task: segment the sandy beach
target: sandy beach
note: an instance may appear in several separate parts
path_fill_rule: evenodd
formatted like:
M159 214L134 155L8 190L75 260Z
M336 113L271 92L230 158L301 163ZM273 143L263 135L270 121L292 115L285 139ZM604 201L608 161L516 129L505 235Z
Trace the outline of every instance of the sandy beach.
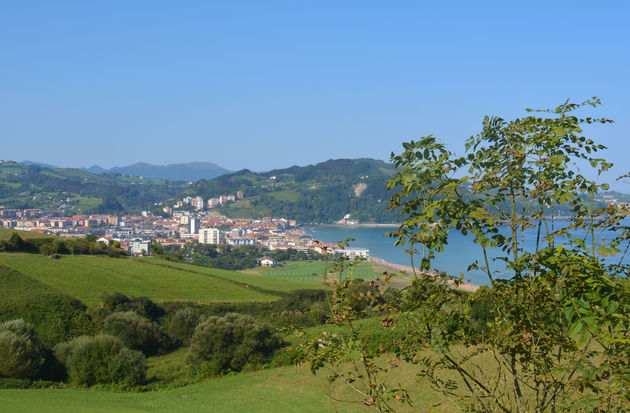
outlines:
M405 272L405 273L413 277L414 271L413 267L397 264L391 263L381 259L373 257L369 257L368 260L373 263L380 266L392 269L392 270ZM449 279L448 284L452 285L454 288L466 291L473 292L477 290L478 286L473 284L462 282L459 286L455 286L453 281ZM414 273L418 273L417 269Z

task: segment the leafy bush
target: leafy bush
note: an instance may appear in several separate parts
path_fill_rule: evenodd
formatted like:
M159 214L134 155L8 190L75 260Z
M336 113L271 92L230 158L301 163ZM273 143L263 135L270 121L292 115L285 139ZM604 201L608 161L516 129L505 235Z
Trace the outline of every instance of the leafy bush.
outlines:
M147 297L129 297L119 292L115 292L111 293L106 293L102 295L103 305L106 311L111 313L115 312L134 311L140 315L155 321L160 317L164 315L164 310Z
M40 373L45 361L43 347L37 338L33 326L20 319L5 322L0 324L0 376L15 378L36 378Z
M77 384L87 385L102 384L115 384L131 386L139 384L146 380L146 369L145 358L142 353L128 349L118 338L107 335L100 335L92 337L86 336L79 337L67 342L55 346L55 353L57 357L66 367L70 381Z
M162 329L159 325L143 317L132 311L114 313L106 318L103 329L103 333L117 337L129 348L141 351L146 355L164 354L174 347L175 343Z
M185 308L178 310L171 319L169 325L169 334L178 339L183 343L189 343L191 338L194 333L196 328L200 321L199 315L190 307L185 307Z
M260 365L268 361L275 350L283 346L283 340L272 326L258 321L251 316L235 313L230 313L222 317L210 317L198 326L192 338L188 360L190 364L197 366L199 373L205 375L215 375L232 371L240 371L247 366L253 366Z

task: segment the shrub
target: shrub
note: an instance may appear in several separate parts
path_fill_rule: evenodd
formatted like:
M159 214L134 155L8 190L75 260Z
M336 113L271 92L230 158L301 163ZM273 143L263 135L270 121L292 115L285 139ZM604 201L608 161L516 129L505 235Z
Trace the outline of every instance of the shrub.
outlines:
M199 324L192 338L188 360L190 364L197 366L199 373L213 375L234 371L240 371L247 366L254 366L263 364L272 356L274 351L282 346L284 342L272 326L258 321L251 316L235 313L230 313L222 317L214 316Z
M107 335L99 335L94 337L84 336L76 338L68 342L62 343L55 347L55 353L57 357L66 367L69 378L71 382L84 385L105 384L117 384L131 386L139 384L146 380L146 369L145 358L142 353L128 349L118 338Z
M33 326L20 319L5 322L0 324L0 376L15 378L36 378L40 373L45 361L43 347L37 338Z
M134 311L140 315L155 321L164 314L164 310L147 297L129 297L119 292L112 293L106 293L102 294L103 306L109 313L128 311Z
M169 350L175 346L174 342L162 329L159 325L143 317L132 311L120 312L112 314L106 318L103 329L103 333L117 337L129 348L141 351L146 355L165 354Z
M188 344L195 331L196 328L200 321L199 315L190 307L185 307L185 308L178 310L171 319L169 325L169 334L184 343Z

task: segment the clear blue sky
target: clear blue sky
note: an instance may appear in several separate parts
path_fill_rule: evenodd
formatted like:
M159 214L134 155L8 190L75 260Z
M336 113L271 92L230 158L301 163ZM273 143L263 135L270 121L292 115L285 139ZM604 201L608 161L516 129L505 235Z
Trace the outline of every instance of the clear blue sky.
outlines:
M526 107L553 107L568 98L580 101L596 94L604 101L599 113L617 121L614 125L597 128L593 134L612 149L606 155L617 164L618 175L630 171L630 23L630 2L557 2L299 1L206 2L196 1L0 1L0 159L40 161L62 166L120 166L139 161L161 164L191 161L211 161L232 170L244 168L260 170L320 162L330 158L369 157L387 160L391 151L399 151L402 141L430 134L443 138L455 152L463 149L463 140L479 131L483 115L519 116ZM616 187L630 193L630 184Z

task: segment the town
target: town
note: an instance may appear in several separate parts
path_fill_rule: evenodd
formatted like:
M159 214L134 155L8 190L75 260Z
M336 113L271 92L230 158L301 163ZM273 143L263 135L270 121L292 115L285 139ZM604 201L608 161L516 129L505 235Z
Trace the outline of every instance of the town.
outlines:
M0 223L3 228L51 234L63 237L82 237L89 233L98 236L97 241L108 244L113 241L120 243L120 247L133 256L151 255L151 243L156 242L164 246L182 246L188 243L242 245L258 245L272 250L281 249L292 249L305 252L312 250L320 253L333 251L351 258L369 258L369 250L362 248L350 248L341 250L333 243L317 242L300 228L293 219L269 217L255 218L227 218L205 209L206 204L210 210L216 206L242 199L243 195L240 190L236 195L224 195L209 199L205 204L202 197L186 197L174 203L173 207L163 207L163 216L156 216L147 211L142 211L141 215L124 215L92 214L65 216L62 211L38 209L7 209L0 206ZM189 204L193 210L179 210Z

